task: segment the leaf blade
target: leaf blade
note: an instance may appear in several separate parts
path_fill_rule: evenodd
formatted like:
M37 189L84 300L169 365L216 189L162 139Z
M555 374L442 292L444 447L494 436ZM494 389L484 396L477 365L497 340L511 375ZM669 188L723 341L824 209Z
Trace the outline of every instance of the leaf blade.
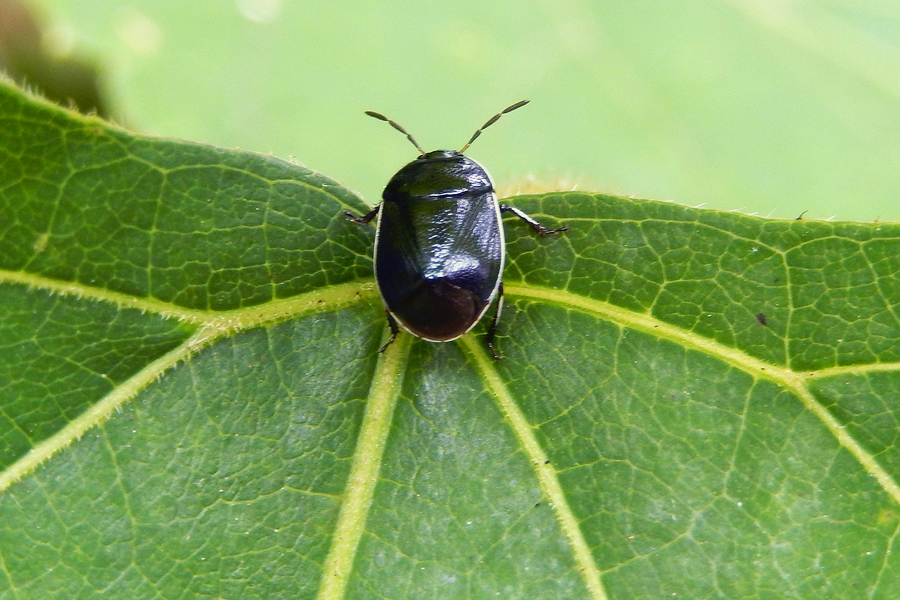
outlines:
M897 225L776 221L595 194L555 193L513 199L543 221L570 225L568 234L548 241L509 221L508 304L498 338L504 361L487 361L475 335L449 345L412 340L395 411L366 515L349 527L358 541L344 593L362 597L497 593L510 597L655 597L672 591L691 597L851 594L861 589L890 598L900 585L891 550L900 518L893 428L900 235ZM257 155L137 136L48 106L0 85L4 139L0 152L0 201L10 218L0 226L0 301L8 308L0 332L13 351L0 354L0 388L15 393L14 376L34 387L70 361L81 366L52 384L77 384L74 411L48 418L35 448L57 434L67 438L38 469L22 468L27 444L10 455L0 500L0 537L4 566L0 595L165 597L184 595L317 597L358 449L373 439L360 431L385 325L371 281L370 231L345 221L339 212L362 203L324 177ZM1 439L11 439L40 401L7 413ZM43 348L37 356L53 369L20 369L23 344ZM67 419L90 425L67 436Z

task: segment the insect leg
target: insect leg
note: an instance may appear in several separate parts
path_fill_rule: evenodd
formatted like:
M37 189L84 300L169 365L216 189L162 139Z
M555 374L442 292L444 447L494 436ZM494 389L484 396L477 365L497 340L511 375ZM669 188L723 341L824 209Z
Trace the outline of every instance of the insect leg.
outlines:
M360 217L348 211L343 211L343 214L348 218L358 223L367 224L371 222L379 212L381 205L377 204L371 211Z
M395 340L399 332L399 328L396 321L389 311L385 311L387 317L388 323L391 331L391 335L388 341L380 348L379 353L383 354L386 350Z
M498 288L498 298L496 311L489 328L485 339L488 347L495 360L499 360L502 358L496 351L494 344L494 339L502 311L503 301L503 285L501 281Z
M549 229L547 228L523 211L515 207L503 204L499 204L499 207L502 212L511 212L531 226L535 231L541 235L545 235L556 234L568 230L567 225L556 229Z

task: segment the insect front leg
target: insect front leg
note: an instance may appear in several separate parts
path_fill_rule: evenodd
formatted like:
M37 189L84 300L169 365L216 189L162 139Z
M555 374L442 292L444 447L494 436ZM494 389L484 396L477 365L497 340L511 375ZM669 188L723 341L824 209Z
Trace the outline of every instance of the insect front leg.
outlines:
M547 235L560 233L568 230L567 225L556 229L549 229L547 228L523 211L515 207L500 203L499 207L502 212L510 212L512 213L530 225L535 231L541 235Z
M381 204L378 204L369 212L362 216L358 216L348 211L343 211L343 215L355 222L364 224L368 224L373 220L380 210Z

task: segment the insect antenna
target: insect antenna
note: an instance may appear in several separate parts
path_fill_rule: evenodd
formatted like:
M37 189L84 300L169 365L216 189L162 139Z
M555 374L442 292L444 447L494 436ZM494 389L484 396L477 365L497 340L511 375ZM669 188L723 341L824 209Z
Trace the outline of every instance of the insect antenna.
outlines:
M482 131L497 121L501 116L521 107L529 103L529 100L522 100L508 107L488 120L482 127L478 129L460 151L463 154L471 144L481 135Z
M401 125L379 113L372 111L365 111L365 114L372 117L388 123L395 129L405 135L410 142L415 146L422 155L426 154L417 142Z

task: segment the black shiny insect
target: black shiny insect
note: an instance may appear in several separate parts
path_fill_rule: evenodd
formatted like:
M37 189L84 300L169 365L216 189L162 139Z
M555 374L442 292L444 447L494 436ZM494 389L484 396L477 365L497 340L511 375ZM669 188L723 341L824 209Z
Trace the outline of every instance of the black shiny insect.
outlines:
M421 155L396 173L384 189L383 202L361 217L345 211L346 216L358 223L369 223L377 216L374 262L375 280L382 298L392 336L379 352L384 352L399 333L398 324L412 334L428 341L443 342L456 339L468 331L481 319L494 298L498 296L497 309L486 337L487 345L495 359L500 359L493 342L503 303L502 273L505 261L505 241L500 212L511 212L526 222L540 235L558 234L569 228L548 229L519 209L499 203L491 180L484 168L463 153L481 133L503 115L527 104L527 99L507 107L478 129L460 151L438 150L426 153L402 126L378 113L366 110L368 115L388 123L408 138Z

